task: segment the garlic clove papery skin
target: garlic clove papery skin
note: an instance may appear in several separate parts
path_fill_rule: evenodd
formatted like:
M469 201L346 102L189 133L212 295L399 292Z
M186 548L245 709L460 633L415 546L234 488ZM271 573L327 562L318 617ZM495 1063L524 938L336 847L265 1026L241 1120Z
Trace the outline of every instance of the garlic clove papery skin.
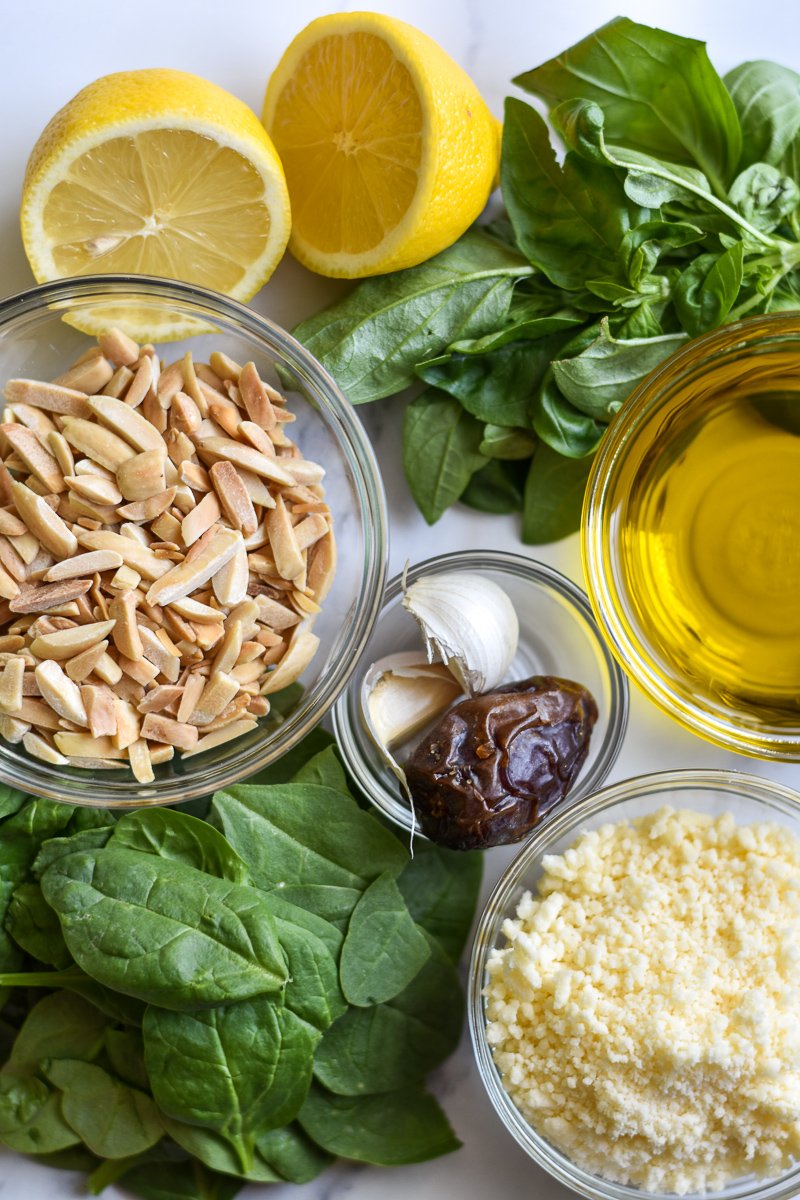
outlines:
M423 634L429 662L443 662L459 681L464 691L476 695L490 690L502 683L517 651L520 625L513 604L501 587L483 575L467 572L445 572L419 578L405 590L402 603L417 621Z
M371 665L364 678L361 695L361 708L366 728L379 750L386 756L391 747L405 742L439 716L457 700L463 689L444 664L429 664L417 650L388 656Z

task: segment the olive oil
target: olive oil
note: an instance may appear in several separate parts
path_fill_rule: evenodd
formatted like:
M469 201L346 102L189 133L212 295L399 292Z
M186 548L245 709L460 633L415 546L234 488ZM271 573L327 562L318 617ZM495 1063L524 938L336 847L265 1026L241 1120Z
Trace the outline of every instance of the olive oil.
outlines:
M800 362L795 354L774 354L726 373L718 368L705 392L694 379L698 395L689 398L679 387L652 418L650 447L621 483L628 500L620 512L621 582L660 669L682 675L686 685L745 715L750 708L754 719L795 720L800 709Z

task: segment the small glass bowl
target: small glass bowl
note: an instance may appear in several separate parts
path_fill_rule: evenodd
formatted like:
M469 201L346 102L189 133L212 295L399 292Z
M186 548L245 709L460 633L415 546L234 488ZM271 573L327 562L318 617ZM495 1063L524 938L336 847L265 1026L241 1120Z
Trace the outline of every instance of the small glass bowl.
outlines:
M662 532L659 541L641 538L642 509L659 514L665 495L681 493L680 473L697 428L726 405L749 404L752 399L783 396L790 429L797 434L800 399L800 314L786 313L749 318L692 340L651 373L633 393L602 440L587 484L582 523L582 550L587 590L604 638L629 676L663 710L687 728L719 746L759 758L800 762L800 666L785 646L782 661L790 667L774 707L763 698L732 638L716 636L725 630L724 616L716 623L697 606L707 592L706 567L687 527ZM771 506L760 519L750 502L741 515L742 539L719 544L740 568L743 598L732 597L738 625L745 603L757 614L759 590L753 592L746 581L764 576L768 585L775 565L797 566L798 491L786 496L780 521ZM654 582L665 548L697 561L685 581ZM724 476L708 474L707 486L722 488ZM781 634L774 631L772 653L781 657ZM725 679L719 673L723 657L730 663ZM743 461L753 446L742 437ZM751 525L757 525L764 536L753 538ZM788 610L793 597L790 589L785 601Z
M709 769L660 772L623 781L553 812L531 835L525 846L500 878L479 921L471 956L468 1009L471 1039L481 1080L502 1123L531 1158L561 1184L592 1200L652 1200L664 1195L624 1186L586 1172L559 1151L526 1121L505 1090L488 1045L483 991L487 978L487 959L492 949L505 944L501 926L506 919L514 917L523 892L534 891L542 872L545 855L562 855L582 832L610 823L634 819L668 805L718 816L730 811L739 823L769 822L784 825L800 837L800 793L751 775ZM800 1162L775 1180L760 1180L750 1177L732 1183L722 1191L687 1194L682 1200L789 1200L800 1195Z
M235 783L281 757L322 719L344 687L370 635L381 604L386 572L387 546L385 502L379 471L369 440L347 400L316 360L285 331L241 304L194 286L142 276L98 276L60 281L31 289L0 303L0 385L12 377L53 379L91 344L80 328L102 316L125 328L126 321L168 325L184 339L166 344L159 353L172 361L190 349L200 361L216 349L241 362L253 360L263 376L286 394L296 418L291 434L308 458L324 464L326 497L335 521L340 568L313 628L321 640L318 651L291 700L284 694L284 708L261 720L255 730L231 742L184 760L177 751L172 761L156 767L153 784L137 784L128 769L102 771L49 765L29 756L22 746L0 741L0 780L25 791L76 804L116 807L181 802Z
M424 561L406 571L407 585L425 576L454 571L476 572L496 582L511 599L519 620L520 634L518 651L508 673L508 679L523 679L536 673L571 679L587 687L597 702L599 714L585 763L569 795L569 803L597 789L606 777L618 756L628 721L628 683L600 636L586 596L577 586L554 569L524 556L486 550L447 553ZM396 825L420 835L401 785L383 761L362 720L361 689L366 672L375 661L395 652L418 650L424 654L422 636L415 620L402 605L403 575L398 575L388 584L377 624L346 691L340 697L332 713L336 738L347 767L367 797Z

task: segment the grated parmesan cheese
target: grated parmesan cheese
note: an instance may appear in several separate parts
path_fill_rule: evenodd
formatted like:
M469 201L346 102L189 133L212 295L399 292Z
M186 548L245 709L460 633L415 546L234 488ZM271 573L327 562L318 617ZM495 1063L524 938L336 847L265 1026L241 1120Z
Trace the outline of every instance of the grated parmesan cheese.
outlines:
M515 917L502 925L507 944L488 959L487 1037L505 1088L530 1125L581 1168L614 1181L655 1192L716 1190L745 1175L775 1177L800 1157L800 842L786 827L765 824L741 826L729 814L719 818L666 808L633 822L609 825L583 834L563 856L546 856L537 895L524 894Z

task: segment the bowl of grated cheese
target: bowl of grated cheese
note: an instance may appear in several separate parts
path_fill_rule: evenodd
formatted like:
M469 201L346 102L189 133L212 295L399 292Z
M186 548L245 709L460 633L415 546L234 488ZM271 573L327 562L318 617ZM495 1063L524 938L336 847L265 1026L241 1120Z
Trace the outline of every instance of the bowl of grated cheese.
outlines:
M501 1121L531 1158L564 1185L593 1200L675 1195L733 1200L787 1200L800 1194L800 1023L795 1016L800 989L800 793L764 779L720 770L680 770L649 775L615 784L553 816L531 838L496 886L480 921L471 959L470 1028L478 1069Z

